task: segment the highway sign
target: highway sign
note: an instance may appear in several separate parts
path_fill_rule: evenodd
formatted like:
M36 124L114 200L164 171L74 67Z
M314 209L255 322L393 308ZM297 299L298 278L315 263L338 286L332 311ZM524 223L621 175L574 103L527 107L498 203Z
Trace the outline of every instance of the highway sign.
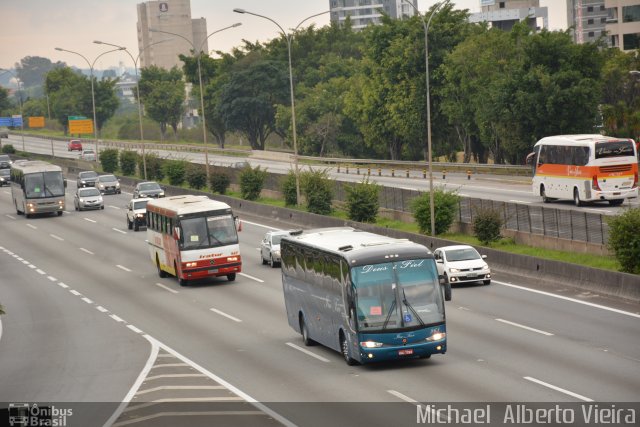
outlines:
M45 118L42 116L38 116L36 117L29 117L28 120L28 126L31 128L43 128L45 125Z
M83 120L69 120L69 133L74 134L88 134L93 133L94 129L93 128L93 121L89 119Z

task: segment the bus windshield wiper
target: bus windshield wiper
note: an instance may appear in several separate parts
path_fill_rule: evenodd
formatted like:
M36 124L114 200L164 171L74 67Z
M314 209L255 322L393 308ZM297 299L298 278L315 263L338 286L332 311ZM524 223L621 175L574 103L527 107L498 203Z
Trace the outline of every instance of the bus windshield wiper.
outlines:
M405 290L406 289L402 288L403 299L403 303L406 305L416 318L422 327L423 325L424 327L424 323L421 318L413 307L408 301L406 297Z
M396 300L395 299L393 300L388 313L384 321L382 329L385 330L390 320L390 318L392 314L396 304Z

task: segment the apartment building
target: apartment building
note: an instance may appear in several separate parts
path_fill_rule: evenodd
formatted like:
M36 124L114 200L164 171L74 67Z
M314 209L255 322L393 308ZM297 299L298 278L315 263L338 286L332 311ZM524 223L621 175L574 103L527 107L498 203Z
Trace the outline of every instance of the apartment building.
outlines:
M401 19L415 15L417 7L417 0L410 0L413 5L407 3L403 0L330 0L330 18L331 22L344 23L349 16L354 30L360 30L369 25L376 25L380 23L383 13L395 19Z
M508 31L518 22L526 22L535 31L542 29L548 29L548 11L546 7L539 7L539 0L507 0L503 1L491 0L480 0L481 12L470 14L469 21L473 23L484 22L489 22L492 27Z

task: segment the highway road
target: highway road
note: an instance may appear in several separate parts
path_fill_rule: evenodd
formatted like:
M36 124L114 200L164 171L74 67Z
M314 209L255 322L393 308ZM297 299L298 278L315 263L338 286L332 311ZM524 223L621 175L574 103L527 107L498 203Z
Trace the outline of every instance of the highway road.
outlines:
M530 178L522 176L513 176L482 174L472 175L470 180L465 173L448 172L443 180L442 172L433 174L435 188L443 188L449 191L455 191L462 197L479 198L538 206L545 206L560 209L577 210L608 215L614 215L624 211L625 207L639 207L640 203L638 199L627 201L623 206L613 207L604 201L577 208L571 200L557 201L551 204L543 204L540 197L532 194ZM370 180L384 186L423 191L429 191L429 179L424 179L422 170L410 171L410 177L406 178L406 170L397 170L392 178L390 169L384 169L381 176L377 176L377 170L371 171ZM77 159L80 155L77 151L67 152L66 142L32 137L24 137L24 148L29 152L44 154ZM251 158L247 159L253 167L260 166L270 172L282 174L288 173L294 167L286 162ZM349 182L361 182L365 175L367 169L360 169L360 176L352 167L348 175L343 167L339 173L335 167L313 167L317 169L327 169L333 179ZM181 152L158 150L147 150L147 152L154 152L163 158L182 159L204 164L206 156L202 153ZM211 152L208 157L211 165L229 166L239 161L239 157L223 156ZM22 137L12 134L9 140L17 149L22 149ZM85 148L95 148L95 143L85 142ZM304 170L310 167L300 163L300 168Z
M60 217L25 218L15 214L7 187L0 190L0 301L5 307L0 338L0 401L129 402L112 413L108 421L119 427L146 413L149 425L181 425L175 419L189 411L192 425L200 425L196 420L219 425L415 425L415 402L638 402L640 386L640 306L577 291L561 283L545 286L505 271L495 271L492 285L453 288L453 301L447 303L448 353L430 359L347 367L340 354L320 346L304 347L300 336L287 325L279 269L262 265L257 247L266 230L282 226L270 220L244 217L240 241L244 270L234 283L222 278L181 288L174 278L159 278L147 253L146 233L127 230L124 207L132 194L106 196L104 211L67 212ZM66 204L71 207L75 183L70 179ZM203 402L196 408L175 407L182 401ZM94 425L101 425L108 416L102 415Z

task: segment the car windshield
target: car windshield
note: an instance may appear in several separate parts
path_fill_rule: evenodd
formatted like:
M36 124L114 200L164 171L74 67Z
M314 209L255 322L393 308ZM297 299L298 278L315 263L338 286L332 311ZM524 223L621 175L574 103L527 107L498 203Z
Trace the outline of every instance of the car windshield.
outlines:
M65 196L63 176L60 172L39 172L37 173L29 174L25 175L25 189L27 198L41 198Z
M77 194L81 197L99 196L101 192L97 189L92 187L92 188L79 189Z
M93 155L94 153L94 151L92 150L87 150L83 151L83 154L88 155Z
M161 189L158 183L146 183L144 184L140 184L139 189L142 191L154 190L158 190Z
M9 176L10 174L10 169L0 169L0 175L5 176Z
M280 245L283 235L272 235L271 240L272 245Z
M105 182L110 182L117 181L116 177L112 175L104 175L106 176L101 176L99 177L100 181Z
M7 155L0 155L0 161L10 161L10 157Z
M86 172L80 172L79 175L80 178L89 178L96 177L98 176L96 172L94 171L88 171Z
M223 215L219 216L209 216L183 219L180 221L181 233L180 245L182 250L198 249L222 246L238 243L238 238L235 226L235 221L232 215Z
M142 200L144 201L135 201L133 207L134 210L145 209L146 209L147 203L149 201L145 200Z
M444 307L439 285L437 270L433 259L415 259L355 267L351 268L351 277L355 300L358 327L360 331L366 331L410 328L444 321Z
M445 251L446 255L446 259L450 262L464 261L469 260L480 259L480 256L476 250L472 248L464 248L460 249L454 249Z

